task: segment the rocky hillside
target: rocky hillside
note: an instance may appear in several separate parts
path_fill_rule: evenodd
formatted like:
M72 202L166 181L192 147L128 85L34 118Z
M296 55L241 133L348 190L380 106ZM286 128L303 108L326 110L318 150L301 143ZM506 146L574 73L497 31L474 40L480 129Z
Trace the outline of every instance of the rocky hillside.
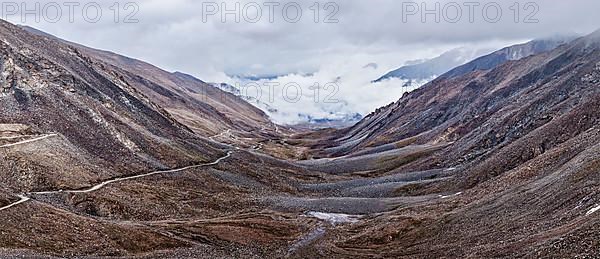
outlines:
M576 38L574 37L565 36L563 37L557 37L549 39L535 40L522 44L507 47L486 55L480 57L464 65L458 66L441 75L442 78L452 78L461 76L479 70L489 70L494 68L509 61L513 61L552 50L559 46L570 42Z
M159 105L169 112L173 117L201 135L208 136L216 135L226 130L235 130L243 132L258 132L263 129L267 131L274 128L266 114L241 98L221 90L190 75L179 72L168 72L145 62L110 52L91 48L59 39L30 27L21 27L29 32L48 38L52 38L62 43L72 46L91 60L98 69L111 69L120 75L123 80L142 93L153 102Z
M130 256L169 257L173 258L200 257L250 256L262 253L275 254L316 223L315 219L302 219L299 214L285 214L272 210L266 198L299 193L292 184L303 181L323 179L327 177L290 163L250 152L262 148L257 146L248 150L216 142L217 137L205 138L201 134L221 130L219 138L233 138L231 132L237 130L257 135L266 119L255 109L245 111L249 106L236 98L211 87L202 92L203 82L181 73L170 74L138 61L69 44L48 35L35 34L0 20L0 213L1 217L0 258L21 257ZM250 123L235 121L236 115ZM271 123L267 122L268 130L275 131ZM231 236L233 232L242 234L238 237ZM223 245L232 250L224 252ZM176 107L185 112L177 113Z
M165 168L204 160L208 161L222 154L222 148L198 137L187 127L174 119L172 115L140 92L133 81L128 80L129 74L102 65L100 61L82 53L79 49L49 38L35 35L2 21L0 25L0 59L2 71L0 82L0 124L20 125L28 130L20 130L5 138L6 145L37 136L42 137L38 141L55 143L52 149L41 149L32 154L21 152L3 152L0 178L13 188L23 191L63 186L77 186L96 180L153 168ZM52 159L47 158L52 154L57 156Z
M396 194L414 197L442 193L439 201L424 203L416 206L402 205L396 210L368 222L351 227L340 233L353 233L333 244L322 244L322 249L351 256L426 257L478 258L505 257L511 258L594 257L599 249L597 238L600 197L598 149L600 142L600 31L553 50L516 61L510 61L491 70L472 72L459 77L437 79L422 88L404 96L397 102L377 111L352 128L338 133L326 151L330 154L348 154L338 167L360 158L360 168L363 173L388 175L392 172L414 172L444 168L454 174L451 179L394 189ZM425 147L438 149L417 153L399 161L389 154L408 148ZM376 165L389 165L393 162L393 170L378 171Z
M449 141L457 139L456 134L463 128L462 124L470 125L475 122L482 123L487 116L480 115L484 110L491 109L488 102L490 98L494 100L494 109L488 112L495 112L503 105L507 105L514 102L511 98L524 98L520 94L524 87L532 87L538 81L532 81L528 77L535 76L535 80L549 75L537 75L537 70L551 60L539 60L552 58L551 53L559 53L573 45L566 45L553 52L543 53L537 56L526 58L521 61L509 61L510 54L516 51L520 53L528 52L522 48L540 50L556 44L542 44L546 47L534 47L538 44L531 45L513 46L463 65L449 72L410 94L406 94L397 102L379 109L354 126L344 131L338 132L338 136L332 147L336 147L332 151L344 153L370 146L375 146L411 138L427 138L435 134L433 141ZM518 91L513 89L508 96L503 92L518 86ZM485 69L482 62L490 65L493 69ZM501 60L500 65L491 65ZM462 125L447 125L451 122ZM430 133L437 129L443 132ZM530 84L522 82L529 79ZM563 63L556 66L562 68Z

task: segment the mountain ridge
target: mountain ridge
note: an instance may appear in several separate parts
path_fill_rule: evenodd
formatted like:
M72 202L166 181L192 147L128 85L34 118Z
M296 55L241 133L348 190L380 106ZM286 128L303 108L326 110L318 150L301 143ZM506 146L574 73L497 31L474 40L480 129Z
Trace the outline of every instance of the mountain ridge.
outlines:
M391 71L372 82L375 83L383 81L388 79L395 78L414 81L419 81L430 80L448 71L453 68L461 65L476 57L480 56L486 52L486 50L471 51L466 48L457 48L445 52L438 56L431 59L422 60L416 62L412 62L397 69Z
M104 66L113 66L123 74L129 75L129 82L138 83L135 87L164 108L171 114L190 128L205 136L215 135L225 130L230 129L245 131L256 131L271 124L266 114L240 98L215 88L201 80L181 72L168 72L143 61L128 57L112 52L90 48L76 43L65 41L49 34L27 26L20 26L25 30L35 34L51 38L75 47L83 53L104 62Z

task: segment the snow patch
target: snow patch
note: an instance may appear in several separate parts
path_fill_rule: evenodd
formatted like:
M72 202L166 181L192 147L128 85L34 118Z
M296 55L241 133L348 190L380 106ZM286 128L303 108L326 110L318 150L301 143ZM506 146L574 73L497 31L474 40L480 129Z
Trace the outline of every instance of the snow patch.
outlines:
M340 214L332 213L316 212L312 211L307 213L307 215L327 222L333 225L339 224L350 223L354 223L358 221L361 216L356 215Z
M462 192L458 192L458 193L451 195L439 195L440 200L441 199L445 199L457 196L462 194Z
M588 216L598 211L599 209L600 211L600 205L597 206L589 210L586 214L586 216Z

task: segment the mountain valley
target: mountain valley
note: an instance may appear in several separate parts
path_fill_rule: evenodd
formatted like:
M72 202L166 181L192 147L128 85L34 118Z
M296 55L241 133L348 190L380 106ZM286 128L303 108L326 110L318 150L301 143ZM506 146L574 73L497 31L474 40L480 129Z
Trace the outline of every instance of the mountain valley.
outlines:
M600 252L600 125L600 31L568 42L540 47L521 57L500 60L487 55L457 67L346 128L320 128L283 126L273 123L265 113L238 96L181 72L168 72L145 62L68 42L36 30L2 21L0 25L0 219L0 257L39 258L318 258L544 258L567 257L592 258Z

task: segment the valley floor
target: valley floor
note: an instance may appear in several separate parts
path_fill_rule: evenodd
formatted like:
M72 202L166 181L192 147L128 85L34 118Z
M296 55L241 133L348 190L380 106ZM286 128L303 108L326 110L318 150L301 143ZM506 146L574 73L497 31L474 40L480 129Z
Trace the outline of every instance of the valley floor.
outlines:
M351 176L357 168L335 166L348 163L348 159L373 169L380 167L379 160L390 155L390 151L351 158L339 158L332 161L300 163L276 159L260 152L264 144L258 142L243 149L232 146L220 157L211 162L108 179L93 184L72 189L65 188L11 194L0 210L7 220L0 224L5 231L1 241L14 249L2 251L5 256L43 253L49 256L80 255L108 255L184 257L237 255L241 257L276 255L280 257L293 257L315 252L314 246L336 229L361 224L382 216L387 212L418 204L437 203L455 196L447 193L416 196L401 196L395 191L408 186L422 186L452 178L452 168L410 173L399 173L372 178ZM63 139L58 133L6 138L0 152L28 152L42 146L52 145ZM91 243L69 241L89 231L105 237ZM238 139L230 130L209 139L232 140ZM391 152L394 157L411 155L413 151L403 149ZM334 169L322 170L325 164ZM150 252L165 249L171 252ZM42 237L34 233L46 233ZM294 148L287 145L281 148ZM114 238L122 240L115 243Z
M511 239L528 233L506 235L501 232L518 226L490 215L486 215L492 227L485 221L473 222L469 220L480 219L488 206L509 206L510 202L485 205L510 193L493 188L457 189L452 191L440 189L443 183L452 182L460 172L461 168L442 168L423 171L377 171L388 168L398 168L407 162L401 157L411 157L433 147L411 146L354 156L296 162L277 159L261 152L261 144L241 148L230 146L219 158L211 162L108 179L85 187L9 194L7 202L0 208L3 250L0 255L10 257L69 256L163 258L231 257L242 258L286 257L291 258L322 257L369 257L378 255L413 258L432 255L447 257L469 254L483 257L492 255L523 256L547 250L531 250L546 242L551 242L552 233L577 231L581 224L595 228L597 205L590 207L584 198L580 207L562 213L569 224L559 226L549 221L546 226L532 226L540 234L519 240ZM26 152L45 145L53 145L52 138L62 139L60 135L51 133L12 139L0 146L0 152ZM471 235L461 235L469 228L451 229L459 223L472 225L471 231L484 231L480 228L499 228L492 234L481 232L481 246L459 246ZM507 241L507 247L501 250L483 245ZM227 135L234 139L232 132L226 132L214 138L222 139ZM445 238L437 235L447 231L454 231ZM528 244L528 248L517 248L509 245ZM414 243L417 239L435 243ZM519 207L506 207L517 212ZM539 184L543 179L530 184ZM524 216L521 212L514 217Z

